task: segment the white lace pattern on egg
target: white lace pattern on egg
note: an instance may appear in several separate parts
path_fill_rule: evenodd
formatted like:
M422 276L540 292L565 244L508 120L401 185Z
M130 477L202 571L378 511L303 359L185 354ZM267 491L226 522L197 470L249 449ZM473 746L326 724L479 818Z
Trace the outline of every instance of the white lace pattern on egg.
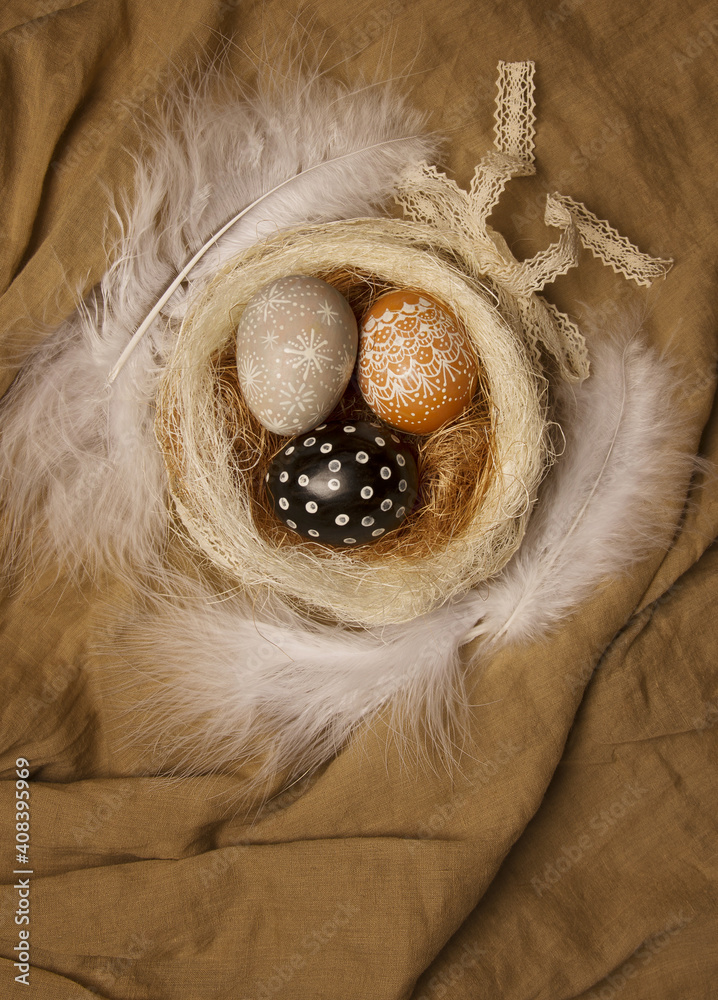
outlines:
M473 361L459 332L451 323L447 314L437 308L435 303L422 296L418 303L404 302L399 310L388 309L379 317L373 316L364 324L363 335L369 344L376 344L360 355L360 370L366 374L364 389L368 404L379 412L408 408L413 401L424 401L437 397L442 401L450 394L452 385L472 370ZM391 368L386 366L384 359L391 356ZM397 370L402 371L401 379L396 377Z

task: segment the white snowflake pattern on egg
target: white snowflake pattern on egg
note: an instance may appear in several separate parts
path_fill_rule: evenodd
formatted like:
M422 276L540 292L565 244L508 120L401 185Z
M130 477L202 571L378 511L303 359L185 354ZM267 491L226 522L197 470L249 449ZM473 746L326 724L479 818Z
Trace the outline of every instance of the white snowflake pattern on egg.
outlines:
M290 275L275 280L262 287L247 303L238 325L236 352L239 383L249 408L264 427L283 436L300 434L321 422L334 408L345 391L355 363L358 343L357 323L349 303L333 286L318 278L304 275Z

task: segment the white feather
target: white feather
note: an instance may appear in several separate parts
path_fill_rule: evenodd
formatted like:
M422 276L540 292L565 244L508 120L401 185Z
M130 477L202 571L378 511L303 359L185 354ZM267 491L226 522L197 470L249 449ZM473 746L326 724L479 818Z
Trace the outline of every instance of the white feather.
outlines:
M70 571L153 569L162 553L168 526L165 474L153 433L152 401L176 322L201 278L194 274L189 288L175 295L150 329L110 392L106 379L140 323L189 258L227 218L289 178L276 194L261 201L261 215L248 215L217 249L212 264L262 235L261 220L279 229L317 218L370 214L391 197L395 177L404 165L431 155L436 142L416 135L422 117L406 107L391 85L353 90L316 74L293 80L268 79L253 96L233 94L232 85L207 77L198 88L167 100L138 160L133 193L114 212L122 234L112 254L114 260L97 291L34 353L0 406L0 503L12 528L8 553L14 563L34 563L37 569L58 559ZM308 180L302 172L319 164Z
M132 664L157 682L148 705L152 738L182 770L204 772L228 761L258 759L253 787L265 787L280 770L294 777L331 756L361 724L383 710L402 733L423 733L448 752L467 706L460 647L477 636L484 655L501 642L528 641L560 623L602 582L616 576L657 544L663 545L691 465L668 401L674 381L669 365L634 339L599 344L594 350L592 377L561 401L566 448L544 485L520 552L488 587L406 625L365 632L312 622L276 600L259 608L240 595L219 602L211 586L172 576L161 560L169 524L165 474L153 435L152 401L176 322L201 282L225 259L270 230L306 221L368 214L390 195L395 176L406 163L431 157L430 141L414 137L421 123L388 89L352 91L316 76L230 102L205 87L187 100L171 100L138 166L133 197L116 212L122 231L112 265L97 292L36 351L0 407L0 501L10 525L14 562L60 562L68 569L125 573L136 589L146 574L164 594L126 622L120 645ZM109 392L106 378L142 322L190 257L239 209L258 202L206 255L185 288L173 293Z
M184 117L170 148L157 147L166 161L159 164L156 154L151 176L142 177L143 186L155 185L158 169L167 183L177 184L176 157L184 154L186 160L200 148L212 162L211 200L200 190L204 226L211 234L179 271L141 323L107 378L112 383L156 316L174 295L172 316L182 315L190 292L240 252L264 238L302 222L328 221L372 215L386 202L402 169L431 153L436 143L422 133L423 119L419 113L408 109L387 86L354 91L319 76L310 80L286 81L280 92L260 92L242 107L242 115L253 114L263 127L250 132L248 145L241 129L228 130L228 120L238 115L236 108L214 109L195 97L183 110ZM197 243L197 233L189 228L184 237L189 247ZM198 193L193 188L184 195L191 206ZM188 292L176 294L186 279Z
M469 719L464 660L481 661L501 644L534 641L566 619L598 587L620 575L651 550L666 545L693 462L680 421L670 402L677 383L671 364L629 334L596 345L590 378L580 386L561 388L558 408L567 444L545 483L520 550L499 576L457 602L400 626L361 631L313 622L274 599L261 606L236 596L221 601L209 590L190 588L187 579L168 579L163 588L168 597L157 598L144 614L130 619L117 643L142 678L154 677L151 695L135 717L150 719L151 730L134 734L165 747L166 760L181 772L205 773L229 761L256 761L255 776L244 785L248 796L270 787L278 772L291 780L330 758L361 725L383 710L402 747L433 746L448 765ZM464 646L478 638L470 654Z
M557 625L600 585L618 577L651 551L668 545L695 459L687 449L684 424L675 399L677 380L671 364L629 331L593 345L590 376L581 386L562 385L558 391L558 416L565 438L565 449L546 480L520 549L477 604L481 621L471 635L493 646L536 638Z
M169 588L173 596L156 599L144 615L128 619L127 626L112 638L112 647L139 670L138 678L154 680L145 704L133 705L132 718L151 720L148 731L136 730L135 740L153 742L164 748L163 764L184 773L205 773L231 761L261 761L245 792L254 795L259 788L268 788L279 772L293 779L333 757L359 725L383 709L403 754L434 747L449 761L459 741L468 706L459 653L460 643L475 619L475 610L447 607L403 625L376 630L354 630L317 623L273 599L260 607L238 596L217 602L216 596L199 588L181 600L176 592L188 594L187 581L174 581Z
M38 576L51 565L77 573L82 568L93 577L110 564L119 572L133 566L151 564L163 545L167 529L165 474L162 459L154 443L152 411L148 404L154 392L158 372L153 351L158 338L143 345L111 397L105 388L106 375L124 331L123 322L104 312L101 296L91 299L34 354L3 401L1 410L0 469L0 500L8 525L6 537L6 570L18 565Z

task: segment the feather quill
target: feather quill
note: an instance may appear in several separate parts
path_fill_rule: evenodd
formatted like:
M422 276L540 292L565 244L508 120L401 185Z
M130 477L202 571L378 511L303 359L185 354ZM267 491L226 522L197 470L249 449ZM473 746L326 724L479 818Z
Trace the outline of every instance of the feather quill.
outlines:
M399 733L423 735L452 756L457 723L468 709L462 664L466 643L478 638L471 655L488 655L500 644L530 640L559 625L601 582L615 577L657 545L663 545L693 458L681 449L682 433L668 404L675 378L667 363L629 335L595 346L592 377L559 400L567 447L546 481L519 552L490 586L402 626L360 631L313 622L274 598L259 608L240 594L220 601L211 586L170 572L163 558L169 523L165 469L154 439L152 401L178 322L198 289L227 259L268 233L304 222L374 214L389 197L404 165L433 157L433 139L417 138L422 119L402 105L390 88L353 91L316 75L299 82L276 83L238 102L208 85L168 104L137 168L133 195L115 210L122 233L102 284L31 358L0 406L0 502L8 519L11 561L41 568L59 559L67 569L124 576L136 593L144 578L155 582L144 614L132 614L121 634L121 649L132 663L157 682L148 704L152 743L159 741L181 771L205 772L232 760L259 760L251 788L266 787L280 770L295 777L331 757L358 728L384 710ZM142 326L145 330L110 389L107 376Z
M381 172L390 172L392 159L398 157L394 173L399 170L416 136L406 138L390 139L308 166L300 173L286 178L226 222L193 256L163 293L135 332L108 376L109 386L114 382L132 353L157 316L186 279L196 281L214 273L234 256L263 238L294 223L302 216L305 222L344 218L355 213L347 210L346 202L338 196L338 186L352 174L352 186L361 184L362 174L371 173L370 184L377 184Z
M581 386L562 386L558 391L558 417L566 439L565 449L545 483L520 549L483 596L474 598L480 621L469 637L482 639L484 648L534 639L557 627L597 586L616 578L649 552L668 545L695 459L687 449L679 409L670 402L675 397L676 377L671 365L629 331L596 344L591 355L592 374Z
M96 574L106 568L136 578L157 568L168 530L166 476L154 437L152 405L159 377L178 324L192 295L220 263L267 232L318 219L374 214L391 198L400 169L435 153L435 139L421 135L423 116L407 107L391 85L351 89L318 73L289 80L269 74L253 94L237 94L232 83L207 76L198 87L167 99L136 163L134 190L113 209L121 233L102 283L31 357L0 407L0 502L11 527L5 562L32 564L37 571L58 560L69 570ZM106 379L139 327L188 260L240 208L242 216L205 256L205 271L195 273L164 302L110 391Z

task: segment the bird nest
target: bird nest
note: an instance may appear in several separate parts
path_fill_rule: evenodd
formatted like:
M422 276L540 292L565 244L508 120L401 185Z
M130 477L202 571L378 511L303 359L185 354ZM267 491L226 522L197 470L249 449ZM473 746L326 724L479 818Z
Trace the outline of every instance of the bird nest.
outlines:
M253 594L274 592L324 618L363 627L409 621L500 572L521 542L540 482L551 462L548 377L580 383L590 372L585 341L573 321L539 295L545 285L577 264L582 247L626 277L646 286L666 272L672 262L647 256L579 202L555 192L546 198L545 222L560 232L559 239L527 260L519 261L487 222L509 180L534 173L533 63L499 63L495 147L483 155L467 191L425 162L412 165L397 179L396 198L405 219L373 218L304 225L280 233L235 257L204 287L185 318L157 392L156 434L166 462L174 507L190 538L233 585ZM263 492L267 463L286 441L262 429L245 405L235 374L234 346L237 323L249 299L266 283L295 273L325 278L345 294L359 318L377 295L394 288L426 292L450 311L469 337L481 377L472 405L457 419L427 437L415 439L421 481L419 503L400 528L373 544L344 550L297 539L266 509ZM364 418L368 415L359 393L351 385L334 417Z
M499 572L520 544L539 483L550 463L543 376L525 346L517 313L503 308L490 282L479 279L428 224L390 219L366 219L305 226L283 233L242 253L212 279L186 316L157 394L156 434L165 459L174 506L190 538L235 585L252 592L271 591L344 623L366 626L408 621ZM267 465L286 440L263 429L248 409L237 382L234 353L237 323L248 300L266 283L289 274L313 275L328 281L347 297L358 318L376 296L391 288L423 290L445 306L465 330L475 353L480 377L473 403L460 417L430 435L412 439L417 451L421 485L418 504L404 524L381 541L349 550L333 548L302 540L285 528L266 508L263 491ZM375 419L351 384L332 418Z

